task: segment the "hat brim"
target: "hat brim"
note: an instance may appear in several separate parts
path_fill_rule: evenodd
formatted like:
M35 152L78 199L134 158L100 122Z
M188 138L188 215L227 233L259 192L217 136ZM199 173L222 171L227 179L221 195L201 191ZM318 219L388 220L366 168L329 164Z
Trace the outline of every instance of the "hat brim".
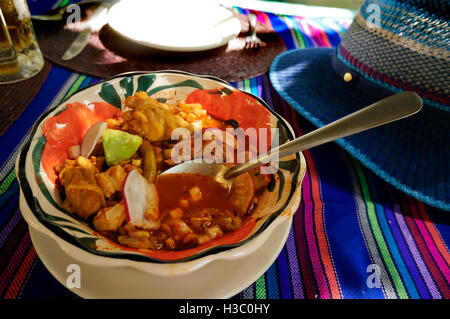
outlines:
M364 165L390 184L404 192L432 206L450 211L450 195L447 188L449 177L448 162L450 113L427 105L425 105L419 113L405 119L337 140L338 144ZM288 51L276 57L272 63L269 75L273 86L280 96L300 114L316 126L320 127L381 99L387 96L367 96L350 83L344 82L331 67L331 59L335 49L327 48L311 48Z

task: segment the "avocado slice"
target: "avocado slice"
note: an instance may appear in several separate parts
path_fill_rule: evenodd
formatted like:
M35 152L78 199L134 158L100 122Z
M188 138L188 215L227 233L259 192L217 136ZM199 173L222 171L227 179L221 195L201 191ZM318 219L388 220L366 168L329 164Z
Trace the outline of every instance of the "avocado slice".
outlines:
M123 161L130 159L135 153L143 142L143 140L140 136L131 134L120 130L109 129L105 129L102 135L102 141L107 165L110 166L116 165Z

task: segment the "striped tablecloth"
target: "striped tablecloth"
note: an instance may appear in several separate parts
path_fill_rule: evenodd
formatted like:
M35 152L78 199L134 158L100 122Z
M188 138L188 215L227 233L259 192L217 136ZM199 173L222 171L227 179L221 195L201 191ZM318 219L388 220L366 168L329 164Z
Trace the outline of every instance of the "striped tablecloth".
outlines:
M329 144L304 152L309 169L302 185L302 200L286 243L275 263L253 284L234 297L237 298L450 298L450 256L447 246L450 241L450 214L428 206L398 191L374 175L335 144ZM4 298L77 298L74 294L56 281L43 265L33 247L27 227L18 206L19 188L13 167L17 154L33 123L46 108L53 106L77 89L100 80L53 65L50 72L38 93L20 117L0 138L0 295ZM322 46L329 47L338 45L342 34L351 21L328 18L307 18L258 12L258 19L272 27L283 39L288 49ZM289 121L298 136L311 130L312 126L283 101L273 89L267 74L232 84L238 88L254 93L266 100L276 111ZM29 1L32 12L44 12L43 1ZM246 9L234 7L237 12L246 13Z

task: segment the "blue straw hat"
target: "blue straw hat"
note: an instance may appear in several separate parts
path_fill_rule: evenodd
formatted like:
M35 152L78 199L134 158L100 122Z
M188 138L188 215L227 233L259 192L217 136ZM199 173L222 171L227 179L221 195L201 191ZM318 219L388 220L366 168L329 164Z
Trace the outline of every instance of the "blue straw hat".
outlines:
M411 117L336 141L364 165L395 187L428 204L446 210L450 210L449 172L450 130L450 26L447 15L450 11L450 2L442 0L371 0L362 5L349 29L336 49L326 48L316 48L288 51L275 58L270 70L270 78L274 87L283 99L316 126L322 126L385 97L405 90L414 91L422 97L424 104L422 111Z

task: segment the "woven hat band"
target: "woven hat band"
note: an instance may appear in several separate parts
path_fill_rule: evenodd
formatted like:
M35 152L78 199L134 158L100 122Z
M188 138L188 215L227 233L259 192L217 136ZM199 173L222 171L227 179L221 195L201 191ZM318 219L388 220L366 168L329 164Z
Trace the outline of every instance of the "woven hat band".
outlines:
M397 1L386 1L366 1L359 11L337 50L336 58L356 74L373 83L395 92L406 90L415 91L425 99L428 104L450 112L450 43L449 38L450 26L448 22L437 16L417 9L406 13L400 4L398 7L392 7ZM378 5L378 16L374 17L369 14L374 12L374 8L368 6L372 3ZM426 36L418 35L415 27L426 29Z
M439 13L443 14L450 11L443 10L445 6L450 10L450 2L446 1L426 0L422 1L394 0L369 0L364 2L359 11L363 18L370 23L375 24L379 23L379 30L396 35L406 40L410 40L428 47L438 49L444 49L440 51L448 56L449 43L448 38L450 33L448 17L435 14Z

